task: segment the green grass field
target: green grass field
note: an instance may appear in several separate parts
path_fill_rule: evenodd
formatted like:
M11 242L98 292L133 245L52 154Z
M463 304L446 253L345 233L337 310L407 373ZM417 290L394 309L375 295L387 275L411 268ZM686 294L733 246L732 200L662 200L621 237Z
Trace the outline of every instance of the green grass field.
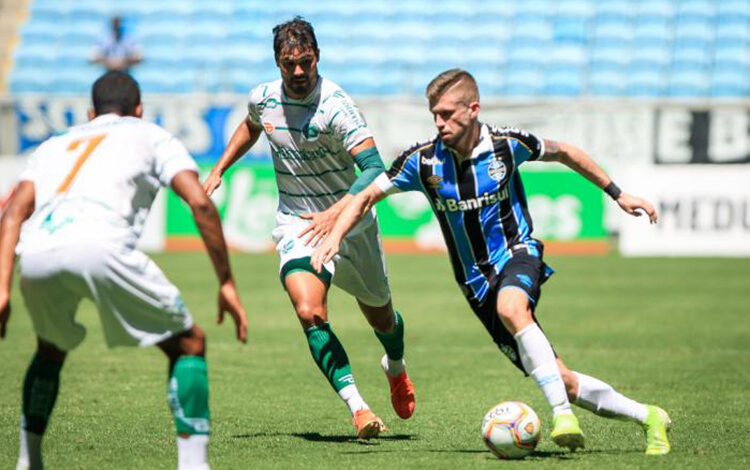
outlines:
M367 443L356 442L346 410L312 362L304 339L276 275L276 256L235 255L232 262L250 317L250 345L243 347L234 340L231 326L214 324L215 285L206 256L197 254L163 254L154 258L181 290L198 323L207 330L213 428L210 453L214 469L303 468L379 469L554 468L618 468L729 469L750 468L749 386L750 334L750 262L746 259L624 259L617 257L550 257L557 274L545 286L538 317L560 355L575 369L600 377L631 397L665 407L676 423L671 435L673 450L667 458L646 458L640 427L600 418L581 410L579 414L587 439L587 449L572 455L559 451L549 439L549 412L539 391L504 358L473 315L454 284L446 256L388 256L395 304L405 315L409 371L417 389L417 411L410 421L400 421L390 407L387 384L377 363L383 351L352 300L334 288L329 305L332 325L347 349L361 393L391 429L383 438ZM45 442L46 463L49 469L173 469L176 465L173 425L166 401L166 362L157 349L106 349L93 305L85 303L78 315L90 332L84 344L70 355L62 376L61 391ZM8 339L0 345L0 468L13 469L16 455L22 376L34 349L34 335L17 289ZM507 398L526 401L542 415L544 436L535 456L519 462L499 462L485 448L478 431L483 414L494 404Z

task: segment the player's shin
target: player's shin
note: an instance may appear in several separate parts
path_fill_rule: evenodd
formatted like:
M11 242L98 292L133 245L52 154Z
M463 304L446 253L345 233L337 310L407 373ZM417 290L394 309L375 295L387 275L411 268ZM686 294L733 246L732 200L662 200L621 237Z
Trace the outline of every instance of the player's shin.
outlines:
M204 358L199 356L181 356L175 363L170 377L168 391L168 400L174 416L177 435L178 461L178 470L209 470L207 455L210 414L208 403L208 380L206 363Z
M536 323L531 323L514 335L519 349L521 362L525 370L535 381L555 414L570 414L571 410L564 384L552 347L544 334Z
M59 387L60 373L63 363L61 362L47 360L37 353L34 357L28 369L24 380L22 406L21 429L19 456L17 468L22 469L26 468L35 470L43 468L41 451L42 437L45 431L57 397Z
M398 376L404 369L403 357L404 355L404 322L400 313L394 310L394 329L390 332L381 332L377 330L373 330L376 336L383 346L386 352L388 365L387 373L392 376Z
M575 404L600 416L610 418L615 418L635 421L639 423L645 422L648 412L646 405L637 402L625 396L618 392L610 385L595 378L573 371L578 379L578 394L575 401Z
M348 358L343 346L331 329L327 322L304 330L313 359L336 392L346 403L352 414L361 409L369 408L359 393L354 380Z

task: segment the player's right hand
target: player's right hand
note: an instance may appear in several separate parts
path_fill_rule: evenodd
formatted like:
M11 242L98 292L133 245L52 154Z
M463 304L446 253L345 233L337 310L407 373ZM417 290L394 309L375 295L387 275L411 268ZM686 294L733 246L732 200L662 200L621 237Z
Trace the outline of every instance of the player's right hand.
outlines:
M219 291L218 304L218 314L217 321L219 324L223 323L225 311L230 314L235 324L236 334L237 339L243 343L247 343L247 315L243 306L240 300L233 280L228 280L222 284Z
M10 297L6 294L0 294L0 338L5 338L6 334L7 324L9 320L11 312Z
M220 174L216 172L212 171L207 178L203 185L203 189L206 194L210 197L217 188L221 185L222 179Z
M339 241L332 236L329 236L323 240L313 253L310 261L313 268L316 272L321 273L323 266L334 258L339 252Z

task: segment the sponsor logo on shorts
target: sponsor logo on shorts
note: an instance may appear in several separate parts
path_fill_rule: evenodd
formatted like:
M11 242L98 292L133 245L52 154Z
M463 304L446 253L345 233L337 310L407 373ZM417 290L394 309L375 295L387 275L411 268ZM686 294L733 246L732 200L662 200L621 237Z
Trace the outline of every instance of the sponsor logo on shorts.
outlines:
M281 251L282 254L286 254L290 252L294 246L295 242L293 239L290 239L282 246Z
M502 161L497 160L493 160L489 165L488 170L489 177L498 182L501 182L506 175L507 171L506 166Z
M529 275L523 274L517 274L516 276L519 281L527 288L531 288L532 284L533 284L532 280Z
M513 348L511 346L507 345L504 345L500 346L501 353L502 351L511 361L515 362L517 359L517 355Z
M269 134L273 133L275 129L275 128L271 122L264 122L263 125L263 127L266 133Z

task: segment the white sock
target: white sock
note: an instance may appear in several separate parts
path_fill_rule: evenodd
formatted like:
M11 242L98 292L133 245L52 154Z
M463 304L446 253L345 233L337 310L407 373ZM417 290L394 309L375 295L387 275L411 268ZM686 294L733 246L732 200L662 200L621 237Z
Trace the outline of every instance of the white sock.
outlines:
M518 345L521 361L525 370L535 381L555 414L568 414L572 413L565 388L553 350L544 334L536 323L532 323L514 335Z
M648 412L646 406L631 399L618 392L610 385L595 378L578 372L574 372L578 378L578 394L575 404L602 417L619 418L623 418L641 423L645 422Z
M25 430L21 426L19 444L19 454L16 469L21 470L43 470L43 464L41 451L42 445L42 435L36 434Z
M369 409L369 406L365 402L359 393L357 388L355 384L351 384L341 389L338 393L340 397L344 400L350 411L352 415L357 411L361 409Z
M381 361L381 365L387 374L392 377L396 377L402 373L405 369L405 362L403 358L398 360L394 360L390 358L386 355L384 355Z
M207 458L207 453L209 439L209 435L194 434L196 435L190 435L186 438L181 437L177 437L178 461L178 470L210 470Z

